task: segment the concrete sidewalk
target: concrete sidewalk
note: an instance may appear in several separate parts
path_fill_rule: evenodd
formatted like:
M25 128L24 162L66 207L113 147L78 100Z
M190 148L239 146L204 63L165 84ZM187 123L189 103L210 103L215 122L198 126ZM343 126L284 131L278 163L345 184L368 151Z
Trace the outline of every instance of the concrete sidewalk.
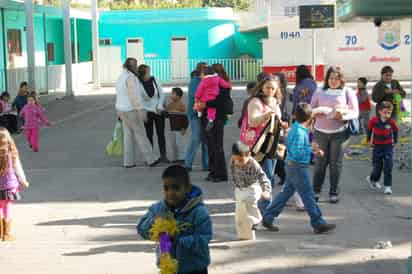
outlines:
M90 274L141 274L156 273L153 244L137 237L134 224L151 203L161 198L160 174L166 166L148 168L141 166L134 169L121 169L121 159L106 157L103 151L111 136L115 119L114 96L108 94L49 101L46 107L48 117L58 124L54 127L40 130L40 153L32 153L21 136L16 137L25 170L31 185L15 208L14 231L18 240L14 242L0 242L0 274L41 274L50 273L75 274L79 273ZM299 274L407 274L406 260L410 254L410 213L411 203L409 194L410 172L394 170L394 195L388 196L370 190L364 179L371 170L370 163L351 161L345 163L342 179L342 201L336 205L329 204L322 200L320 205L326 219L337 224L337 232L327 235L314 235L309 225L307 215L297 212L293 206L288 207L279 219L281 232L275 233L258 230L256 242L240 242L235 239L233 189L228 183L213 184L203 180L206 174L200 171L198 158L194 170L191 174L193 183L202 187L213 219L214 238L211 244L212 263L209 273L226 274L254 273ZM225 142L226 152L238 137L238 129L233 125L226 128ZM393 247L381 250L373 248L379 240L392 241ZM243 92L235 96L235 122L240 111Z

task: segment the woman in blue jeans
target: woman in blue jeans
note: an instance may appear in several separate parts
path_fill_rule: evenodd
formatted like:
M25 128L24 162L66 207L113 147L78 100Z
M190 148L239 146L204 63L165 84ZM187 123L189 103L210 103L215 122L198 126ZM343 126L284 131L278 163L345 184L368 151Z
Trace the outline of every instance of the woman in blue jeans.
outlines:
M248 125L246 131L263 127L270 121L271 117L275 115L280 119L282 115L279 107L282 100L282 94L280 88L280 83L278 78L273 79L269 76L258 83L255 89L253 96L248 104L244 123ZM270 181L273 189L275 185L275 172L276 160L265 156L265 159L260 162L263 170ZM257 203L262 213L263 213L265 209L270 203L270 201L261 200ZM248 135L252 138L255 134L246 134L245 138L248 139ZM242 140L241 136L242 141L251 146L248 142L248 140ZM282 122L283 126L287 127L287 123ZM252 145L255 141L250 140Z
M194 96L197 88L201 80L201 75L206 67L207 69L207 63L201 62L197 64L196 70L191 73L191 78L188 89L188 103L187 107L190 126L191 128L191 138L189 142L186 150L185 161L185 166L187 170L191 171L193 163L195 159L199 145L201 145L202 161L202 169L207 172L208 168L208 150L203 133L201 122L201 120L193 110L194 100Z

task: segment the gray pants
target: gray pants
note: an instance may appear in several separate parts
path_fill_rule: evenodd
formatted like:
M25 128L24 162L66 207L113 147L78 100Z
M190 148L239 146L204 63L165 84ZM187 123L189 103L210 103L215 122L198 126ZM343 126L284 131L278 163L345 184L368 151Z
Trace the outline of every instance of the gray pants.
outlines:
M149 165L155 162L157 158L148 139L147 139L144 125L144 121L137 111L132 111L128 112L119 112L119 115L122 120L123 124L124 136L124 166L132 166L136 164L135 150L137 145L137 147L141 154L142 155L138 157L145 161L145 163Z
M350 134L346 131L330 134L323 133L315 130L314 135L314 142L318 143L320 147L324 152L324 157L316 157L315 161L314 176L313 180L314 188L314 193L321 193L323 184L325 179L326 169L329 164L329 174L330 184L329 195L339 195L339 190L338 186L343 164L343 156L345 147L349 144Z
M366 134L367 133L368 125L370 117L370 111L360 111L359 116L359 123L361 128L361 132L362 134Z

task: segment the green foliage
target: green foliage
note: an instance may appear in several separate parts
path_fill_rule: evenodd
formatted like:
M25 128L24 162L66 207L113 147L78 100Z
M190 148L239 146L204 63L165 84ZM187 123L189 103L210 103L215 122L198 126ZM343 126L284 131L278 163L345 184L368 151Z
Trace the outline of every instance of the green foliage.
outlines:
M136 1L130 0L115 0L112 2L107 2L104 0L99 0L99 8L107 8L113 10L124 10L147 9L157 9L180 8L187 8L210 7L231 7L235 9L244 10L248 8L249 2L248 0L178 0L174 2L170 1L158 0L140 0Z

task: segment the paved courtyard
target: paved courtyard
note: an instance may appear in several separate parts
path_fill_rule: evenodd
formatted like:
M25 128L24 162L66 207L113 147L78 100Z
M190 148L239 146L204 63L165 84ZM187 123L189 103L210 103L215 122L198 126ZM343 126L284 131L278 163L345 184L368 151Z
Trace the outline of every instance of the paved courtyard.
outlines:
M142 166L132 169L121 169L121 160L105 156L104 149L111 136L115 120L114 97L106 88L107 94L96 94L61 100L49 99L46 107L48 117L57 123L53 128L41 129L40 153L31 153L22 135L16 137L25 170L31 185L15 208L14 231L18 240L14 242L0 242L0 274L145 274L156 273L153 243L138 238L134 225L150 204L161 198L160 174L166 166L147 168ZM200 171L199 158L191 175L193 183L202 187L213 219L214 238L210 246L212 259L209 273L224 274L268 273L286 274L407 274L406 260L410 254L410 185L411 173L395 170L394 175L394 195L388 197L370 190L364 180L371 168L368 162L346 161L342 181L342 201L335 206L322 201L320 205L326 219L337 224L337 232L327 235L313 235L308 222L308 217L291 206L286 209L279 220L280 232L257 231L257 242L239 242L235 238L233 190L228 183L215 184L204 181L205 173ZM226 128L225 145L228 153L230 145L238 138L238 130L234 124ZM239 114L244 91L234 91L236 110ZM393 246L386 249L374 249L379 240L391 241Z

